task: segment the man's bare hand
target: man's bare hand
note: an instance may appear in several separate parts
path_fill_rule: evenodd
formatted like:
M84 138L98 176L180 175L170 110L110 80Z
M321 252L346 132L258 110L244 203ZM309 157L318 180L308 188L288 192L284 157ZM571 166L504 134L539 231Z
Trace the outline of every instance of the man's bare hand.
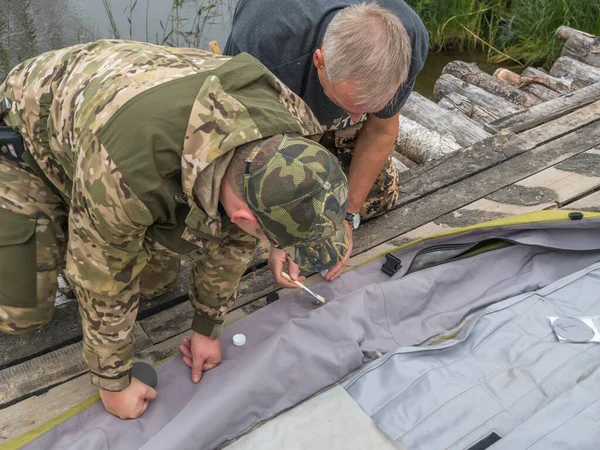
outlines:
M328 281L332 281L339 277L348 264L351 255L353 242L353 231L350 225L347 221L344 221L345 226L348 234L348 250L344 258L328 271L324 278Z
M156 398L157 394L156 390L136 379L132 378L131 383L127 388L119 392L115 392L99 389L100 397L105 408L108 412L122 419L135 419L141 416L146 410L150 401Z
M194 332L191 339L184 338L183 343L180 347L183 354L183 360L192 370L192 380L195 384L200 380L203 371L207 371L219 365L222 361L221 345L218 339L212 339L206 336Z
M285 270L285 264L289 265L287 272L290 276L292 280L302 281L306 278L298 276L300 271L299 266L292 261L283 250L271 246L271 249L268 264L276 283L285 288L297 289L299 287L295 284L286 280L281 276L281 272Z

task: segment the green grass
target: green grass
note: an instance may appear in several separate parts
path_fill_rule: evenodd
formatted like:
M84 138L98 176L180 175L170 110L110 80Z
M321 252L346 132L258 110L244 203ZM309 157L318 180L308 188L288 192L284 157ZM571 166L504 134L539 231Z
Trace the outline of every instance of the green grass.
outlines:
M407 0L422 19L429 32L432 51L449 50L463 51L477 47L483 48L488 54L490 61L500 62L510 60L516 60L526 65L551 65L558 55L563 44L553 36L556 30L560 25L565 25L600 36L600 0Z

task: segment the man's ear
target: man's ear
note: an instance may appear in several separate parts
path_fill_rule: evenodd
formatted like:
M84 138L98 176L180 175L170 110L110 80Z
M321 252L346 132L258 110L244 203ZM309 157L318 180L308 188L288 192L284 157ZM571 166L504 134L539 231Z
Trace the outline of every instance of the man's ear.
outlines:
M237 209L231 216L231 222L239 226L244 224L251 225L256 225L258 222L256 218L249 209Z
M313 54L313 63L315 67L319 70L323 70L325 62L324 59L324 54L322 50L323 49L316 49L314 53Z

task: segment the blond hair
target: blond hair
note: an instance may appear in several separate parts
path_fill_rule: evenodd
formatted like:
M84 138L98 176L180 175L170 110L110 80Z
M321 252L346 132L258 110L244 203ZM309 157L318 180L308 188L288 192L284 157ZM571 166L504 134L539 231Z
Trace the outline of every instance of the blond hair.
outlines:
M369 108L375 108L391 100L394 94L407 79L412 53L411 42L401 21L396 15L374 3L363 3L344 8L334 16L327 28L323 41L323 47L326 74L331 82L348 82L356 89L355 96L360 105Z

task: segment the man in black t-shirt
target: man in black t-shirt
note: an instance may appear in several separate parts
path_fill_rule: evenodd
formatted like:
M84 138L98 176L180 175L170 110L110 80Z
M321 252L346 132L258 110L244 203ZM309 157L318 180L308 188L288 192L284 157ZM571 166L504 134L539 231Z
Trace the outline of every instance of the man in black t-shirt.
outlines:
M400 110L406 101L427 56L428 46L428 33L417 15L403 0L271 0L240 0L234 16L232 29L223 54L232 55L247 52L254 56L309 105L326 131L321 143L336 154L348 176L350 192L347 217L349 234L359 225L361 219L373 217L390 210L398 197L398 175L391 160L398 132ZM327 273L326 278L331 281L340 275L350 256L351 247L345 259ZM290 276L296 276L298 268L289 261ZM296 287L282 279L276 279L281 284Z

